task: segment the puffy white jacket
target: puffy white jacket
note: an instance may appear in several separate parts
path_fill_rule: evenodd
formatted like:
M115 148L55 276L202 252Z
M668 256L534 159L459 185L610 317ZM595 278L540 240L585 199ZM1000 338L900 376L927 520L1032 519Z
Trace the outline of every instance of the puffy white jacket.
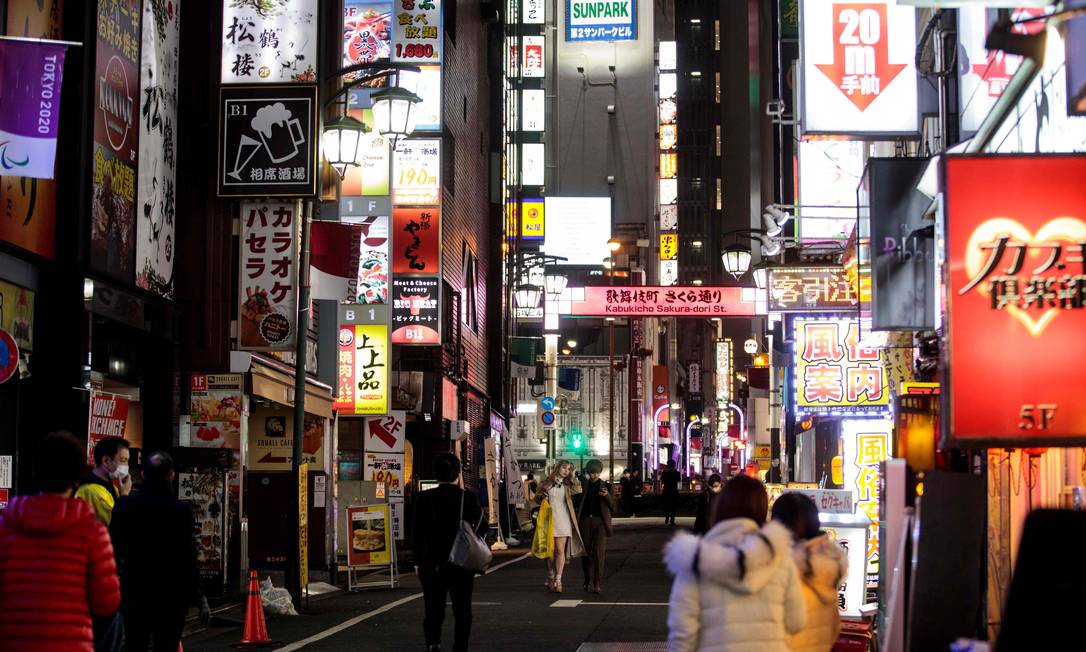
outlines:
M837 601L837 592L847 573L847 554L824 533L814 538L796 543L791 550L802 584L807 617L807 624L803 631L789 638L788 642L792 652L828 652L836 641L840 631L840 619Z
M804 627L806 618L802 591L796 567L791 558L791 534L785 527L772 522L760 531L754 520L739 518L720 522L701 538L685 533L677 534L665 549L665 564L675 578L671 592L668 619L669 631L668 652L789 652L785 634L796 634Z

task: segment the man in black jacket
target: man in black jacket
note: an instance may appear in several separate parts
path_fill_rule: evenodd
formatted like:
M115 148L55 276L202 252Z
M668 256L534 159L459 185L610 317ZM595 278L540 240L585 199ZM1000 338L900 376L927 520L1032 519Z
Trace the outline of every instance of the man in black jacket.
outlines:
M425 611L423 626L426 643L430 652L438 652L440 648L441 630L444 618L446 595L450 595L455 622L453 652L467 652L472 618L470 605L475 574L447 561L462 520L474 526L478 533L483 527L482 509L476 495L459 487L457 483L461 470L460 461L451 453L443 453L434 460L434 474L439 483L438 487L420 493L415 501L412 537L412 546L415 569L423 587Z
M122 604L125 626L126 649L145 651L151 643L155 652L177 652L189 606L199 606L201 619L206 623L210 615L206 600L200 591L193 517L189 506L175 498L173 492L174 462L166 452L155 452L146 457L143 464L143 488L141 492L121 497L114 508L110 528L121 584Z
M592 459L585 466L586 479L581 493L574 497L578 521L578 526L582 535L586 553L582 558L582 565L584 573L584 590L600 594L605 558L607 537L613 534L612 517L617 508L612 485L600 478L603 466L599 460Z

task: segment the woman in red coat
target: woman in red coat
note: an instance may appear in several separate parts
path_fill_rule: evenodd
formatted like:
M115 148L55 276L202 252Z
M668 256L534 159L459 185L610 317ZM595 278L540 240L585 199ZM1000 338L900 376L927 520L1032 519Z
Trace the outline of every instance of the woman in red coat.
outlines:
M85 502L70 497L79 476L86 466L86 456L80 443L67 433L54 433L45 437L35 454L33 475L41 494L16 497L0 515L0 647L7 652L94 652L94 638L91 617L108 617L116 612L120 603L120 593L113 552L108 533Z

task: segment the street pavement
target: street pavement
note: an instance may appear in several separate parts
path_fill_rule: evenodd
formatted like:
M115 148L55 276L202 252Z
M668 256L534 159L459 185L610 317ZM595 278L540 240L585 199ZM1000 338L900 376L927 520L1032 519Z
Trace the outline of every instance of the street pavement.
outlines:
M527 555L527 544L496 556L491 572L475 581L471 650L602 652L609 650L663 650L666 637L667 598L671 583L661 562L661 550L676 528L664 525L661 518L616 519L616 534L609 541L603 590L599 595L583 592L580 559L566 569L563 595L549 593L544 589L545 563ZM309 609L299 617L268 617L269 636L284 643L283 650L425 650L422 632L423 602L416 577L404 575L400 588L349 593L341 591L311 601ZM214 627L188 634L182 643L186 652L226 650L241 639L240 627ZM442 649L451 650L453 622L451 608L447 608ZM691 526L692 519L679 519L681 525Z

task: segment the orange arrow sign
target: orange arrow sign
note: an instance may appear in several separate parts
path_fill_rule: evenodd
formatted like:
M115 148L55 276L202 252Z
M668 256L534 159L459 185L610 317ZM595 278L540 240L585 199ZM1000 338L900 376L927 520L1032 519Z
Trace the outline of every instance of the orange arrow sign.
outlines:
M845 3L832 5L832 15L834 19L834 60L827 64L815 64L860 111L864 111L899 74L907 65L888 62L889 30L886 5L881 3Z

